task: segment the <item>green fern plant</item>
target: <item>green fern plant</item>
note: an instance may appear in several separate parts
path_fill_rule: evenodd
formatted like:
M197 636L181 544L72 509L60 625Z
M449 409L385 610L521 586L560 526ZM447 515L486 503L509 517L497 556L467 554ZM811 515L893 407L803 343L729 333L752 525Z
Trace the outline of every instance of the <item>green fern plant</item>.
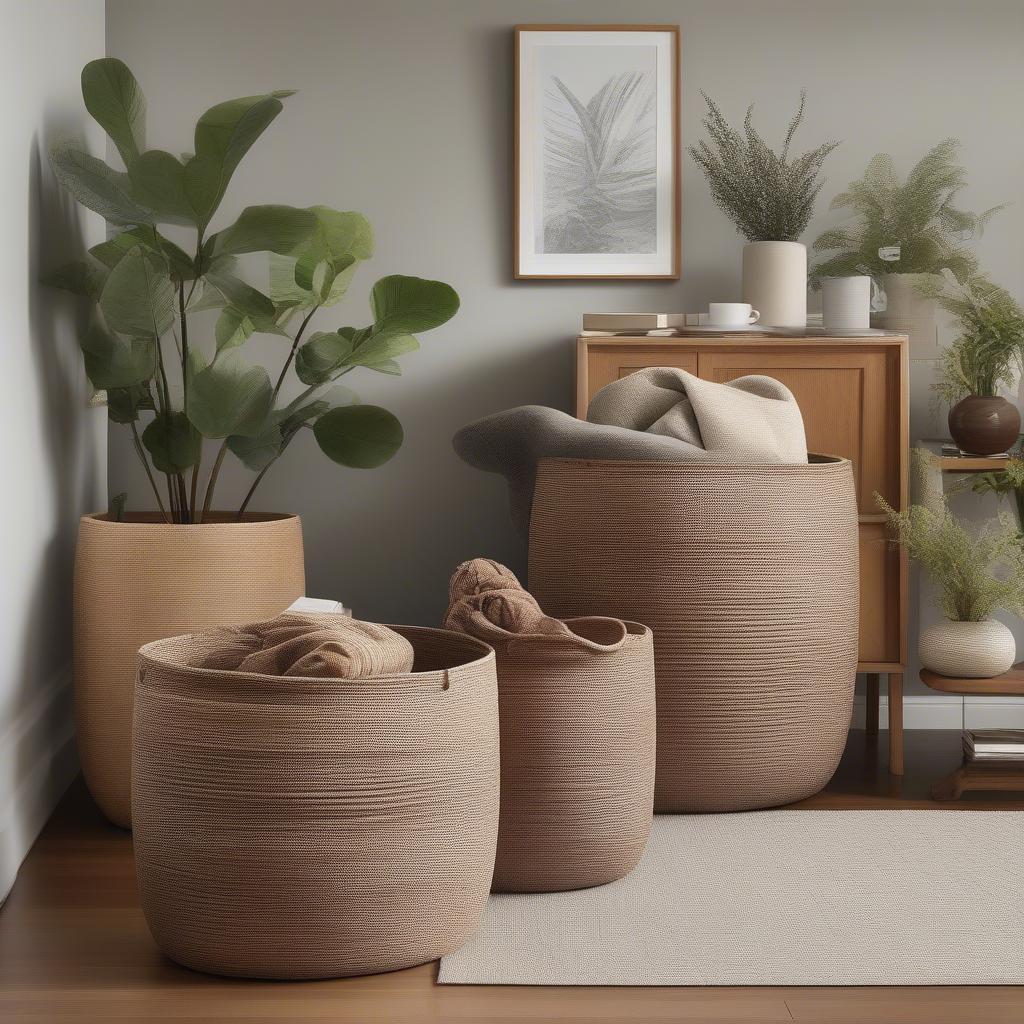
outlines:
M997 523L989 523L976 534L969 532L950 511L944 497L936 508L913 504L905 511L897 512L876 492L875 501L885 515L893 537L924 570L938 587L938 602L945 615L953 621L982 621L990 618L996 610L1003 609L1017 615L1024 615L1024 548L1019 541L1019 534L1007 517L1002 516Z
M823 277L862 274L877 276L889 273L937 274L946 268L962 281L977 274L978 260L964 243L980 236L988 220L1006 204L993 207L977 215L955 206L955 200L966 184L966 172L957 159L959 141L949 137L928 151L901 182L891 155L883 152L871 158L863 176L832 200L829 209L847 211L854 223L826 230L813 242L812 251L826 255L812 269L812 284L818 286ZM898 259L884 258L880 253L887 249L898 253Z
M798 156L790 157L790 146L804 116L806 92L802 90L797 112L790 122L780 152L775 153L753 126L753 103L747 108L742 132L729 125L720 109L706 93L702 93L709 110L702 121L711 142L700 140L689 152L706 177L715 203L735 224L738 231L749 241L797 241L806 229L823 184L820 173L824 160L840 143L832 140Z
M939 398L951 405L967 395L995 396L1001 386L1013 386L1017 374L1024 366L1024 309L1006 290L979 275L962 284L947 272L936 279L941 286L929 290L940 306L953 317L959 328L958 338L944 350L939 375L933 387Z

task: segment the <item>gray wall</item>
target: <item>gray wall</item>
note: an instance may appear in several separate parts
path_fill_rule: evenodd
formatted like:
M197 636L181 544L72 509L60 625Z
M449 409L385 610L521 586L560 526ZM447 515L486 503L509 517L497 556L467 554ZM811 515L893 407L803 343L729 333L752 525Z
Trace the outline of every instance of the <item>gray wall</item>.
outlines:
M1023 298L1022 265L1024 138L1019 110L1024 91L1024 4L1017 2L767 2L763 0L593 0L584 4L551 0L381 0L285 3L274 0L108 0L108 51L132 65L149 97L151 145L186 150L195 118L214 101L279 87L300 90L239 171L221 214L225 220L250 202L324 203L364 212L376 227L378 256L358 277L345 306L318 319L322 329L362 320L367 287L378 276L397 271L451 281L463 297L462 311L450 325L425 337L422 351L404 359L405 377L351 377L363 397L394 409L406 425L407 444L395 461L375 472L344 471L327 462L307 436L269 473L255 508L298 510L305 519L310 594L342 598L364 618L435 623L444 608L446 580L457 561L483 553L522 567L522 548L510 529L502 483L462 466L449 449L450 434L465 421L521 402L571 406L572 339L584 309L693 309L737 294L741 240L713 204L691 160L683 158L683 277L679 283L515 283L511 278L512 26L517 23L678 23L682 30L682 139L689 144L698 134L703 88L735 119L756 99L758 126L777 137L794 109L801 86L809 89L807 120L797 140L809 147L830 136L844 141L828 163L828 184L809 239L830 222L826 202L880 150L890 150L904 169L943 136L961 137L972 184L963 201L975 209L1015 199L977 246L988 269ZM145 487L123 433L111 431L111 485L145 501ZM282 354L273 339L255 339L247 350L278 367ZM227 479L232 502L244 492L244 473L233 465Z
M104 10L102 1L2 0L0 8L4 28L0 43L0 114L5 132L0 164L0 302L4 311L4 334L0 354L5 392L0 407L0 434L4 439L5 483L0 552L0 898L5 898L20 862L76 769L71 708L71 575L78 516L105 503L106 417L102 409L88 408L90 393L82 368L76 335L86 311L81 304L36 283L40 272L76 257L82 246L95 244L104 237L101 219L80 212L60 196L46 161L47 144L57 132L85 134L93 148L102 145L102 131L89 125L78 94L80 66L104 52Z

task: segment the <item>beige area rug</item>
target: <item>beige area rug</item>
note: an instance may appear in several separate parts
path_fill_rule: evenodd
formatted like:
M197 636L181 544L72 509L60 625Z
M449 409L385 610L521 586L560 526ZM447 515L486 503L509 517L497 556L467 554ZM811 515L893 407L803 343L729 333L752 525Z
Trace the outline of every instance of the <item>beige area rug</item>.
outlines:
M492 896L480 930L464 948L442 959L438 981L451 984L602 985L903 985L1024 984L1024 812L942 811L821 811L656 816L648 851L632 875L603 887L569 893Z

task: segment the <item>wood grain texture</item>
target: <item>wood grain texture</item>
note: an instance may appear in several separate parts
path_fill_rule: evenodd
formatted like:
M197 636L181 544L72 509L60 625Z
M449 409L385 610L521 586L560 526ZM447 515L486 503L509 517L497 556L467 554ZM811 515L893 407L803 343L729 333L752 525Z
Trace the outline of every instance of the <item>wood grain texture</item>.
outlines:
M984 679L968 678L955 678L944 676L926 669L921 669L920 678L925 684L936 691L965 695L1010 696L1024 696L1024 662L1015 665L1007 672L993 678Z
M797 1020L810 1024L969 1024L1019 1024L1024 1017L1024 991L1018 988L748 988L584 989L436 986L433 963L391 974L324 982L267 983L216 978L184 970L160 954L147 931L138 900L130 835L105 822L80 782L72 788L33 849L0 916L0 1020L31 1024L86 1024L251 1021L260 1024L311 1021L434 1024L457 1021L466 1024L593 1022L604 1024L713 1021L752 1024ZM937 807L926 794L935 778L953 769L960 761L959 732L909 732L907 774L900 779L888 775L886 759L854 734L836 776L825 791L795 806L804 808ZM1024 810L1024 794L967 793L950 813L999 808Z

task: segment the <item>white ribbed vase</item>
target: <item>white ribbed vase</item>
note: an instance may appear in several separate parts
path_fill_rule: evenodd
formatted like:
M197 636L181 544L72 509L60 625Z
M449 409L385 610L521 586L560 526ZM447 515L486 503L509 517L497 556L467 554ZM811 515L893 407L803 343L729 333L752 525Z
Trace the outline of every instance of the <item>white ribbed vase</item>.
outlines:
M1014 662L1016 654L1015 638L1007 626L994 619L975 622L943 621L924 630L919 637L919 658L925 668L944 676L956 678L992 678L1009 670Z
M742 300L760 311L758 325L804 329L806 325L807 286L807 249L802 243L783 241L759 241L746 244L743 249L742 270Z

